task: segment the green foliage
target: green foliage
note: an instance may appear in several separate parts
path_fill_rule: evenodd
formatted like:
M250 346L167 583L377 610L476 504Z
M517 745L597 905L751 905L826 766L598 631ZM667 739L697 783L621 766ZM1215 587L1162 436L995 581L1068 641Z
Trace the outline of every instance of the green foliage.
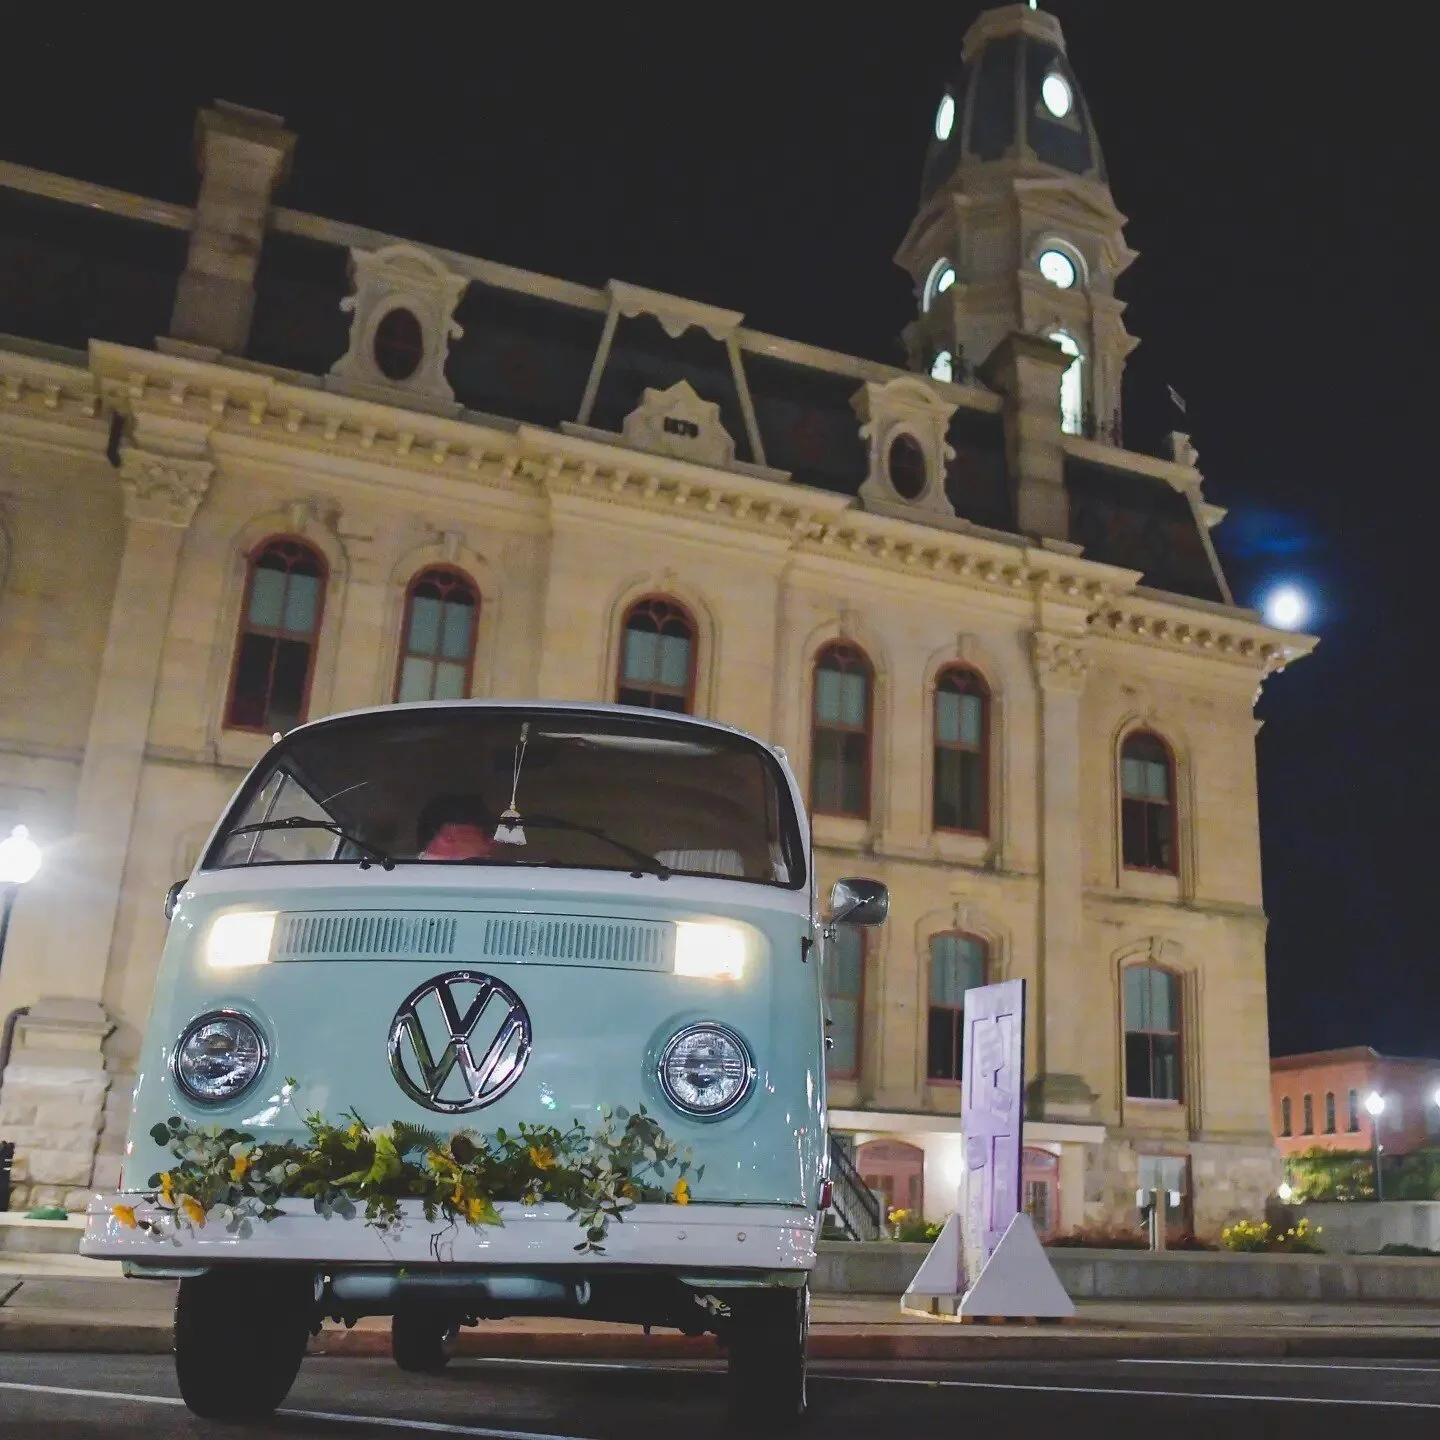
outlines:
M1142 1250L1149 1249L1148 1237L1140 1230L1120 1227L1113 1228L1100 1225L1079 1226L1067 1234L1055 1237L1046 1242L1047 1246L1061 1248L1084 1248Z
M1292 1253L1317 1254L1323 1252L1315 1240L1322 1228L1313 1226L1308 1219L1302 1219L1294 1227L1282 1231L1274 1229L1268 1222L1243 1220L1225 1228L1222 1234L1222 1243L1229 1251L1245 1253Z
M922 1217L909 1210L897 1208L890 1211L888 1217L891 1229L888 1238L899 1242L916 1243L934 1243L944 1226L940 1223L925 1221Z
M1393 1242L1385 1245L1377 1252L1380 1256L1422 1257L1431 1257L1440 1256L1440 1251L1420 1246L1404 1243Z
M403 1225L403 1201L417 1201L428 1223L443 1219L475 1226L502 1224L496 1202L512 1201L534 1206L549 1200L565 1204L585 1235L576 1251L601 1253L609 1224L640 1202L689 1202L690 1176L699 1181L704 1173L644 1109L602 1111L599 1125L590 1130L577 1121L568 1130L522 1122L514 1133L501 1129L489 1138L464 1129L449 1135L402 1122L372 1128L352 1110L337 1125L314 1113L306 1118L305 1141L259 1142L251 1133L218 1126L191 1126L174 1116L151 1129L151 1139L168 1150L178 1163L150 1177L149 1214L141 1219L130 1205L115 1206L115 1218L157 1234L216 1221L241 1238L253 1234L253 1222L275 1219L282 1199L310 1199L317 1214L352 1219L363 1205L365 1223L387 1233Z
M1373 1200L1375 1196L1374 1156L1371 1150L1339 1151L1314 1148L1289 1157L1286 1164L1287 1176L1298 1202L1310 1202ZM1422 1149L1403 1155L1384 1155L1382 1159L1385 1199L1390 1200L1431 1200L1440 1196L1440 1149Z

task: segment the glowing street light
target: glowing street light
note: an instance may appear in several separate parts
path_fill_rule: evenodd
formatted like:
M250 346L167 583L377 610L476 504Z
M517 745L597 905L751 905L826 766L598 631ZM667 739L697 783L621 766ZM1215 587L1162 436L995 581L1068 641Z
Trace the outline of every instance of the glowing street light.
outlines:
M1282 1182L1278 1187L1277 1194L1282 1203L1289 1204L1294 1196L1294 1191L1292 1186L1287 1182Z
M8 837L0 842L0 888L3 892L3 905L0 909L0 965L3 960L13 906L20 888L31 881L40 868L42 857L41 849L30 836L27 827L22 824L15 826Z
M1376 1196L1377 1203L1383 1200L1383 1178L1381 1166L1380 1118L1386 1107L1385 1098L1376 1091L1371 1091L1364 1101L1365 1108L1372 1118L1372 1128L1374 1144L1374 1160Z
M1283 584L1277 586L1266 595L1262 606L1264 617L1269 624L1279 629L1296 630L1305 625L1309 620L1311 608L1308 598L1300 588L1292 584Z

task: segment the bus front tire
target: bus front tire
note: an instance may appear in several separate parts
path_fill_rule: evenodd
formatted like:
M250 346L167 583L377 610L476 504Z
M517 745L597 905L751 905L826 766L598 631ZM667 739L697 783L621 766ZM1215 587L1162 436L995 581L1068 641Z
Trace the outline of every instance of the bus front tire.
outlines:
M175 1311L175 1363L177 1382L184 1402L193 1413L209 1420L238 1421L265 1418L283 1402L295 1379L306 1348L314 1311L313 1279L307 1274L277 1274L238 1268L232 1271L222 1269L180 1280Z
M743 1416L763 1423L783 1425L797 1423L805 1413L807 1402L807 1347L810 1303L808 1286L795 1289L767 1289L736 1297L729 1341L729 1375L734 1406Z

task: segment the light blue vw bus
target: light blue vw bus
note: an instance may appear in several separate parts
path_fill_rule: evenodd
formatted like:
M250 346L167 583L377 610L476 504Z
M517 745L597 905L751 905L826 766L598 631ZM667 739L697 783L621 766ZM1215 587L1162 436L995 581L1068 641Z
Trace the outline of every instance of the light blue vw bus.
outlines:
M684 716L621 707L467 702L392 706L309 723L278 741L242 785L191 876L166 899L171 918L140 1068L121 1193L93 1199L82 1253L123 1260L133 1276L180 1276L175 1342L180 1392L197 1414L235 1420L269 1413L289 1391L311 1332L325 1320L391 1315L394 1357L407 1370L439 1369L460 1326L514 1314L583 1317L716 1333L727 1346L735 1399L753 1413L781 1419L804 1411L809 1277L828 1194L820 919L809 832L800 792L783 753L737 730ZM831 923L880 924L889 903L880 884L842 880L830 900Z

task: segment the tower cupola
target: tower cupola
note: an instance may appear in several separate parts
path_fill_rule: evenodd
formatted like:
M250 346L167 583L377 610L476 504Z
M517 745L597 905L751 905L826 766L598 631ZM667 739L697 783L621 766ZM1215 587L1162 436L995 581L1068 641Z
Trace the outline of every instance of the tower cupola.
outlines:
M967 380L1014 333L1049 341L1069 360L1060 377L1055 416L1063 432L1119 441L1123 362L1137 343L1125 330L1114 281L1136 258L1123 239L1124 218L1114 205L1098 135L1057 18L1026 4L1013 4L982 12L965 37L956 74L936 100L923 172L920 209L895 258L914 282L918 314L903 334L912 367L943 380Z

